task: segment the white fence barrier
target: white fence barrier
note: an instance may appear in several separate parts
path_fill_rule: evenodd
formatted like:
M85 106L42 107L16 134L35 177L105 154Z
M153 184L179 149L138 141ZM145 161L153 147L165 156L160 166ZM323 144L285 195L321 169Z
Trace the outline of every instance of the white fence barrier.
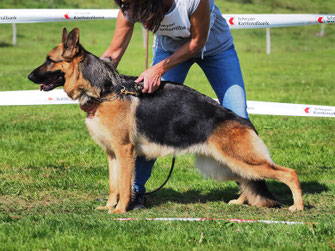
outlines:
M335 14L321 14L317 15L313 14L232 14L228 15L223 15L231 29L244 29L267 28L267 36L266 43L267 41L266 50L267 54L271 54L271 49L270 28L279 27L301 26L306 25L323 24L320 34L324 34L324 24L329 23L335 23ZM116 19L119 9L0 9L0 23L30 23L47 22L70 21L75 21L109 19ZM16 45L16 27L13 26L13 44Z
M283 103L269 102L251 101L247 101L248 114L274 115L293 116L320 117L331 117L335 118L335 107L329 106L306 105L302 104L293 104ZM16 91L0 92L0 106L29 105L43 105L66 104L77 104L78 102L70 99L62 89L58 89L50 92L42 92L37 90L21 91Z
M110 19L116 19L119 9L0 9L0 23L26 23L47 22L87 20ZM326 23L335 23L335 14L317 14L319 15L311 14L231 14L227 15L223 15L231 29L267 28L280 27L299 26Z

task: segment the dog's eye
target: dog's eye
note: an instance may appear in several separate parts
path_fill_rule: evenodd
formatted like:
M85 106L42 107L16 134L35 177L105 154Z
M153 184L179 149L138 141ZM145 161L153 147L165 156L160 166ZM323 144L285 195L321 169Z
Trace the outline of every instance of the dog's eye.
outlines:
M58 63L62 61L58 61L52 60L48 55L45 62L46 65L49 65L53 63Z
M51 61L47 59L44 64L45 65L47 66L51 64L52 62Z

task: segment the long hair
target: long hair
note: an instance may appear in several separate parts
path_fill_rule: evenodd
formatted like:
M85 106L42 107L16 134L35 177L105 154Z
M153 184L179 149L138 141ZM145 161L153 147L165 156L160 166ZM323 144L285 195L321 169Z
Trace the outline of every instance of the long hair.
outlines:
M132 21L136 22L140 22L148 29L155 33L158 29L165 15L164 4L163 6L162 0L127 0L123 2L120 0L114 0L116 4L120 7L123 13Z

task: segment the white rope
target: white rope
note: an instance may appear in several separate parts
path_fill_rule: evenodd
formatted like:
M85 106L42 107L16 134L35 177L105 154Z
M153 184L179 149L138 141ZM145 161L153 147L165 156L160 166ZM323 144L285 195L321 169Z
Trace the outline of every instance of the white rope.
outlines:
M255 223L276 224L298 225L306 224L307 223L300 222L280 221L260 220L256 220L236 219L226 219L206 218L142 218L117 218L112 220L117 221L183 221L194 222L215 221L223 221L239 223Z

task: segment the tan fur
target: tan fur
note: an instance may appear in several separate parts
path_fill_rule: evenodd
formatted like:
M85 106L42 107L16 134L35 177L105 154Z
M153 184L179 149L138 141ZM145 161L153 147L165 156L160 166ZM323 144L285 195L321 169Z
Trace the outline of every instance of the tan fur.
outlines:
M78 99L85 89L86 94L92 97L96 97L96 98L100 96L100 90L93 88L88 81L84 79L83 75L79 69L79 64L82 59L82 55L79 55L68 62L62 57L62 53L64 50L64 46L61 42L61 44L54 48L48 55L52 60L58 63L52 63L47 66L45 70L48 71L53 71L60 70L65 73L65 77L66 81L64 85L64 90L68 96L74 100ZM56 61L61 61L59 63Z
M295 170L279 166L273 163L265 145L253 130L236 126L234 123L228 122L218 127L208 141L212 149L213 156L216 160L225 166L227 166L236 174L241 177L236 179L242 183L242 187L247 187L248 180L275 179L287 185L292 191L294 201L294 205L290 207L290 211L303 210L303 203L301 190L299 180ZM242 196L235 202L240 203L245 203L246 199L251 205L258 206L263 206L263 202L256 196L248 196L250 191L242 189Z
M98 108L94 118L86 118L86 124L88 129L92 136L105 150L108 155L110 173L109 177L110 189L110 195L106 207L98 208L99 209L107 209L111 212L116 213L124 213L131 197L132 187L132 183L134 178L135 162L135 148L133 140L136 136L136 128L134 116L134 109L129 100L119 101L121 100L114 100L116 101L102 103ZM114 211L113 209L117 202L117 207ZM112 175L118 175L115 177Z

